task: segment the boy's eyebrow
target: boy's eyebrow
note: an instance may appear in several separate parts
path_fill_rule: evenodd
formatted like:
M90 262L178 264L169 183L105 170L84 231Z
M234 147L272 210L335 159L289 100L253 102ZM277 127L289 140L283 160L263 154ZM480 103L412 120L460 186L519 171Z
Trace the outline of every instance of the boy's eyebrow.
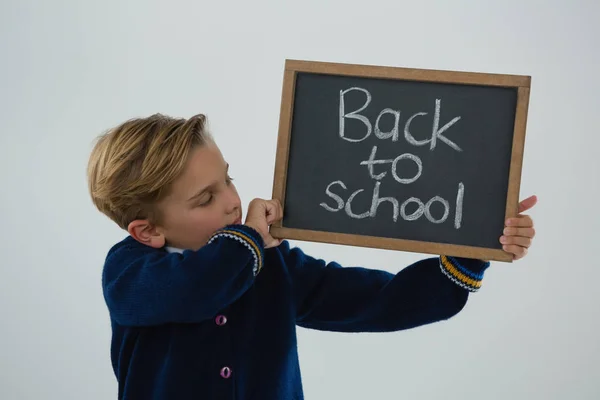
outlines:
M206 192L214 187L219 183L217 182L213 182L205 187L188 199L188 202L198 198ZM226 167L226 176L228 173L229 169L229 165L227 162Z

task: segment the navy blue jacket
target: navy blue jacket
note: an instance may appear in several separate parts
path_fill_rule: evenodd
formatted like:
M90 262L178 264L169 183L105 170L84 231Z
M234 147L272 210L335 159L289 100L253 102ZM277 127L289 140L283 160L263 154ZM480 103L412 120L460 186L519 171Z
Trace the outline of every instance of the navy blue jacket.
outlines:
M297 350L296 326L320 330L347 332L386 332L406 329L450 318L463 308L470 292L479 289L483 273L490 263L478 260L444 257L427 258L403 269L397 274L360 267L345 267L311 257L284 241L279 247L265 250L261 238L255 230L243 225L234 225L216 232L208 243L197 251L169 252L166 248L156 249L141 244L129 236L109 250L103 270L103 290L112 325L112 365L118 381L118 400L196 400L200 399L261 400L304 399Z

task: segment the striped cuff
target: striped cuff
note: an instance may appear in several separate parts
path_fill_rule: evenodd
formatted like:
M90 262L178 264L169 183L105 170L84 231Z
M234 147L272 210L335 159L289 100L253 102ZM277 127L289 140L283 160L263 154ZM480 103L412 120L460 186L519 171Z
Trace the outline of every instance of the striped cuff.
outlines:
M252 254L254 261L253 270L254 276L258 275L263 266L264 254L262 239L259 233L252 228L244 225L230 225L214 233L208 241L209 244L218 238L222 238L223 237L236 240L244 245Z
M439 259L440 261L440 267L443 273L456 284L471 292L475 292L479 290L482 284L484 272L490 265L490 263L480 260L461 258L459 263L458 259L451 257L442 255Z

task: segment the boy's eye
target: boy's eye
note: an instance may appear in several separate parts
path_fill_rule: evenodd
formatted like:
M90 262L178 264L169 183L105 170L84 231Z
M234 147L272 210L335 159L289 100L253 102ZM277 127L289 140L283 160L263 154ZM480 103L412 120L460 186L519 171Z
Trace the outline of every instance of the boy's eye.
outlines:
M207 199L202 201L203 202L199 203L199 206L205 206L211 203L213 199L213 197L212 192Z
M199 204L198 202L198 206L203 207L208 205L213 201L214 197L213 193L209 193L208 196L204 196L202 201ZM231 176L227 175L226 182L227 185L230 185L233 180L233 179Z

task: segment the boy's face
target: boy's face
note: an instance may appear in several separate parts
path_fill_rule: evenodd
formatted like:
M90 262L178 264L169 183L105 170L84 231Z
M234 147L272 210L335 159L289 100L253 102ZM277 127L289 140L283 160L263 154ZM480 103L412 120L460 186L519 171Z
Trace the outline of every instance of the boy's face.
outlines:
M228 174L228 166L217 146L211 142L193 150L182 174L173 184L169 195L158 204L162 217L162 223L156 230L164 236L166 245L179 248L196 250L203 246L214 232L230 224L239 224L242 220L242 214L240 198Z

